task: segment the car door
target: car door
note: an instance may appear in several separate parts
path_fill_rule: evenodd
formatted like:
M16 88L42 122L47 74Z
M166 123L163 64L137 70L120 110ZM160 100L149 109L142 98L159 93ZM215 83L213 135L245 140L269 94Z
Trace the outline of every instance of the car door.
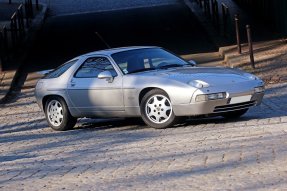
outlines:
M123 95L122 86L122 76L117 73L110 61L109 58L102 56L98 56L96 57L91 57L85 60L70 80L67 88L69 97L72 103L73 107L77 109L84 114L95 114L103 112L112 111L124 111ZM100 73L105 71L109 71L113 76L113 80L109 81L106 79L99 79L98 76Z

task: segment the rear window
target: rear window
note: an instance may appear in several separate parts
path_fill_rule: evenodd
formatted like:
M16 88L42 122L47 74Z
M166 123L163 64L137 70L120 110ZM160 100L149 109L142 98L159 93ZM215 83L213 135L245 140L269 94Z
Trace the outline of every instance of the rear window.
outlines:
M51 72L47 74L47 75L43 77L44 79L55 78L56 78L60 76L64 73L74 64L79 60L74 60L69 62L68 62L60 66Z

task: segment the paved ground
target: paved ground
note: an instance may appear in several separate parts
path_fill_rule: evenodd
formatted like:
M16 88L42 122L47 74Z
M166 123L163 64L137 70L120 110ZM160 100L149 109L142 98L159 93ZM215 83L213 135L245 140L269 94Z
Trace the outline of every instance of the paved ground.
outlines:
M55 132L48 127L43 114L36 105L33 95L34 88L29 88L29 83L33 83L33 77L25 83L26 87L15 102L1 107L0 113L0 190L115 190L182 190L186 189L203 190L211 189L254 190L287 189L287 115L287 84L272 85L268 88L263 104L259 107L253 109L238 121L228 121L220 118L195 120L188 121L175 128L160 130L148 128L141 123L122 120L114 121L81 120L78 124L76 130L65 132Z

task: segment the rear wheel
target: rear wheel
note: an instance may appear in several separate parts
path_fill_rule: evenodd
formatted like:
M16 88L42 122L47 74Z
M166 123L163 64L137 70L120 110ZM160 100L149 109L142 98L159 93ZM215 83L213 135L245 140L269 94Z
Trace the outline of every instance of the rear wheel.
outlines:
M222 114L222 118L223 117L227 119L235 119L240 117L245 114L248 110L249 109L244 109L242 110L234 111Z
M45 114L48 122L51 128L58 131L63 131L71 129L74 127L77 121L77 119L72 116L71 115L69 111L66 103L62 98L58 97L51 97L46 101L45 108Z
M171 102L168 96L164 91L158 89L154 89L150 91L143 97L143 98L140 105L142 120L149 126L155 128L166 128L172 126L176 121L176 117L174 114L172 107Z

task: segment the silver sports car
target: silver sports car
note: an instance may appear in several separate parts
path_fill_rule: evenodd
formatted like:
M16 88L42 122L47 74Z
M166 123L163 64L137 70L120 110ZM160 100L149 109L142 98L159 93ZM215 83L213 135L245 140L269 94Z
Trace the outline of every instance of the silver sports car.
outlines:
M169 52L159 47L127 47L98 51L80 56L69 61L46 75L38 81L35 89L37 102L44 112L50 126L56 130L65 130L73 128L78 118L92 118L141 117L148 126L156 128L165 128L173 125L180 116L222 116L226 118L236 118L242 116L249 108L260 104L264 94L264 82L255 76L236 69L213 67L196 67L195 62L188 62Z

